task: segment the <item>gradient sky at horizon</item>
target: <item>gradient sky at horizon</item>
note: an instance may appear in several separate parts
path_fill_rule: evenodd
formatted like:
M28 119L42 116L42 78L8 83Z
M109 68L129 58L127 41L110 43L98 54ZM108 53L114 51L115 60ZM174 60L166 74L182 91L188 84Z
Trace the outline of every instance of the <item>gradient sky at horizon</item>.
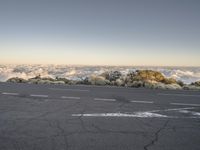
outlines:
M13 64L68 64L93 65L129 65L166 66L200 66L200 0L16 0L0 0L0 63Z

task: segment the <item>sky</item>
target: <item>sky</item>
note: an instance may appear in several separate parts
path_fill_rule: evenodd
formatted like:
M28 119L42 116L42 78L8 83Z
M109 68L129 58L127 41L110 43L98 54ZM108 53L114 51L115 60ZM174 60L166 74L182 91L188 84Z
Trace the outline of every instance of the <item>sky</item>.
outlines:
M0 0L0 64L68 64L89 65L152 66L200 66L200 0Z

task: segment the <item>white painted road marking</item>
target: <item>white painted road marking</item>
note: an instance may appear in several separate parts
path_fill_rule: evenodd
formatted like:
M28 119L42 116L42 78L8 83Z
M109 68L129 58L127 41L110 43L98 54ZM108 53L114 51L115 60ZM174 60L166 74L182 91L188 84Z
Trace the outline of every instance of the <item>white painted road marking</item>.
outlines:
M131 101L129 102L136 103L153 103L155 102L149 101Z
M167 109L161 110L157 110L147 111L150 112L154 112L152 113L157 112L161 112L165 111L163 112L168 111L178 111L185 110L196 109L193 107L188 107L184 108L177 108Z
M158 118L162 118L164 117L165 118L169 116L154 113L146 112L138 112L136 113L131 113L133 114L129 113L131 114L127 113L102 113L86 114L72 114L72 116L77 117L83 116L86 117L127 117L142 118L152 118L156 117Z
M198 112L185 110L181 110L178 112L183 113L187 113L185 114L190 113L195 116L200 116L200 113Z
M172 105L177 105L190 106L200 106L200 104L195 104L183 103L169 103Z
M72 91L85 92L89 92L89 90L75 89L69 89L55 88L49 88L50 90L54 90L67 91Z
M38 97L47 98L49 96L47 95L38 95L32 94L29 96L34 97Z
M20 94L18 93L12 93L4 92L1 94L6 95L15 95L16 96Z
M195 109L194 107L191 107L187 108L178 108L172 109L156 110L140 112L126 113L119 113L121 112L113 113L96 113L80 114L72 114L73 117L125 117L142 118L177 118L175 119L182 118L188 118L193 119L198 118L199 120L200 116L200 114L199 112L191 111L187 111L190 109ZM159 112L163 112L166 111L177 111L181 113L189 113L193 115L193 116L180 117L178 116L168 116L163 114L157 113Z
M198 112L191 111L192 114L196 116L200 116L200 113Z
M182 96L195 97L200 97L200 95L196 95L182 94L176 94L162 93L158 93L157 95L170 96Z
M60 98L65 99L80 99L80 97L69 97L63 96Z
M116 99L110 99L98 98L94 98L94 100L99 101L116 101Z

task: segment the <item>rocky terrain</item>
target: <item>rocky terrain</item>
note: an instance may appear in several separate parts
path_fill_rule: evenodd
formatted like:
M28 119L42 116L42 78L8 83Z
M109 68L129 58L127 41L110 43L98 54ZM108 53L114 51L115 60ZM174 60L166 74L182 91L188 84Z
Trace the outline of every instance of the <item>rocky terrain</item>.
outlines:
M103 86L107 85L112 86L133 87L137 88L142 87L154 89L168 89L179 90L183 89L188 90L200 90L200 81L195 82L190 84L185 84L181 81L178 81L172 78L167 78L161 73L157 71L149 70L137 70L131 72L126 75L124 75L120 72L119 71L115 71L105 72L99 75L92 75L85 78L81 80L68 80L70 79L56 77L55 79L52 78L42 77L39 75L33 78L31 78L27 80L20 78L16 77L8 79L7 82L20 83L41 84L68 84L68 85L72 84L76 84L97 85Z

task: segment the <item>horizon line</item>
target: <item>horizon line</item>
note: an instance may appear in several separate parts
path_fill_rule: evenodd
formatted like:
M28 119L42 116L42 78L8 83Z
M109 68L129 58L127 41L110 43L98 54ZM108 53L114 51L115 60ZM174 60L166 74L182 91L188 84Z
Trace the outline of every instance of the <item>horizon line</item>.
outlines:
M66 66L81 66L96 67L200 67L200 66L184 65L180 66L182 65L98 65L100 64L95 65L87 64L88 65L84 64L86 65L82 64L59 64L45 63L46 64L38 63L0 63L0 65L48 65L46 66L51 65L57 66L55 65Z

